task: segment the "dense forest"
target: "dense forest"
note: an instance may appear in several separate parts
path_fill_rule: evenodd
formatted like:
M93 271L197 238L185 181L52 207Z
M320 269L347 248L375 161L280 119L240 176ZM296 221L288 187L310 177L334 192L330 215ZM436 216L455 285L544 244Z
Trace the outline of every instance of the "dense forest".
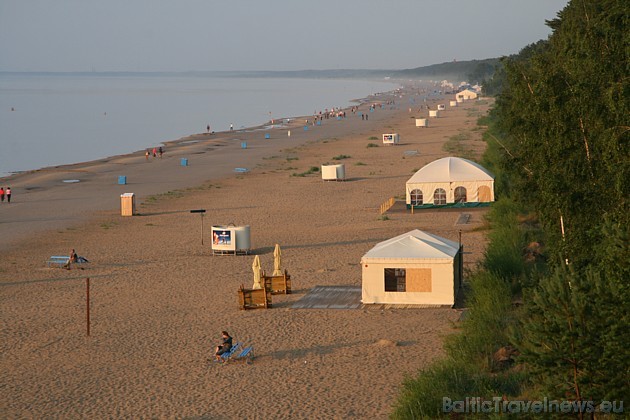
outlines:
M548 23L553 32L548 39L524 48L518 55L504 58L492 81L501 92L490 115L479 122L488 126L485 137L488 147L483 162L495 172L498 199L489 213L490 241L483 264L469 277L466 306L470 315L461 323L460 332L446 339L447 357L406 382L392 417L397 418L419 418L446 415L443 397L458 402L468 397L517 401L561 401L571 405L563 412L582 418L596 412L627 413L630 396L630 266L629 231L630 157L629 54L630 50L629 3L623 0L573 0Z

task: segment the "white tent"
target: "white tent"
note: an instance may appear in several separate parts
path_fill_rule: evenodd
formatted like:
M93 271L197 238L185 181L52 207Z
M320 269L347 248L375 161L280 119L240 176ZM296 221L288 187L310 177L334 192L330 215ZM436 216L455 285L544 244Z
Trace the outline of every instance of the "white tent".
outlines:
M461 282L461 255L459 243L419 230L414 230L377 244L361 258L362 272L362 304L411 304L434 305L454 305Z
M487 170L477 163L462 158L452 157L446 157L432 162L417 171L406 183L406 205L416 207L424 205L443 205L474 206L494 201L494 176Z
M460 98L464 100L477 99L478 95L477 93L472 90L468 89L466 89L456 94L457 98Z

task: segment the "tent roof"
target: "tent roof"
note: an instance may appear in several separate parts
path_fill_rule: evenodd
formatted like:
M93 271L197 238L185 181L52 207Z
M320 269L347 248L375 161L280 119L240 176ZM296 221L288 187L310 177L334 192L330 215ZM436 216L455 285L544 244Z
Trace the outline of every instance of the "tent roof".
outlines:
M412 183L437 182L466 181L484 181L493 180L494 176L487 170L480 165L476 163L466 159L454 157L446 157L432 162L426 165L415 173L407 182Z
M438 259L447 259L452 260L459 250L459 243L425 232L416 229L385 241L379 243L375 246L363 256L362 260L373 259L379 259L383 260L388 259L392 260L411 259L415 260Z

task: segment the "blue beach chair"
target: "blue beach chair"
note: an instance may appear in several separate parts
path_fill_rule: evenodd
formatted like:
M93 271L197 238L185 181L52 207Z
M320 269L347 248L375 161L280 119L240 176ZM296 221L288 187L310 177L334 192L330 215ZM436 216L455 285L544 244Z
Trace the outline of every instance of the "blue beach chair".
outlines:
M251 364L254 356L253 347L254 346L247 346L236 356L229 360L234 361L243 361L247 364Z
M235 343L230 349L228 352L224 353L221 355L220 360L214 359L215 362L225 363L226 362L234 355L241 345L241 343Z

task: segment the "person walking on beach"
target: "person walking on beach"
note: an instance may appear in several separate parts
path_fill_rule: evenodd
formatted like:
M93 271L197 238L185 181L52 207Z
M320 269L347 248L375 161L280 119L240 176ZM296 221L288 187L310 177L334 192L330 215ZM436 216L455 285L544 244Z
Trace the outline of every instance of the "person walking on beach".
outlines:
M5 194L4 188L2 187L0 187L0 202L4 202Z
M207 133L210 133L210 126L208 123L207 128Z
M160 146L158 150L158 152L160 159L162 158L163 154L163 148Z
M154 147L152 151L153 156L154 158L157 157L157 149Z
M233 124L230 124L230 131L234 130L233 129Z
M11 188L9 187L7 187L5 193L7 200L8 203L12 202L11 201Z
M148 162L150 154L149 150L146 150L145 154L145 158Z

